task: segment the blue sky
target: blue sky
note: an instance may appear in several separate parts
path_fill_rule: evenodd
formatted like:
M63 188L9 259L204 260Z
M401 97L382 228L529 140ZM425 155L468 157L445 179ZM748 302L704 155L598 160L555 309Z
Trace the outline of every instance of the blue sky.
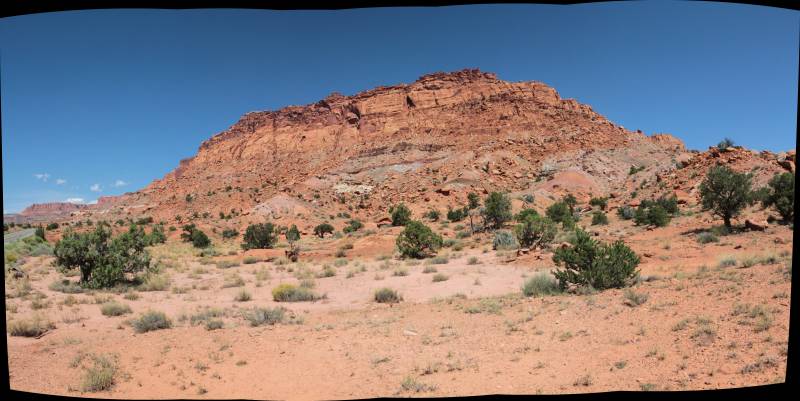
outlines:
M377 86L411 82L426 73L476 67L510 81L538 80L553 86L565 98L575 98L628 129L672 133L694 149L704 149L726 136L750 148L778 151L795 148L800 13L790 10L720 3L660 2L593 3L584 5L491 5L432 8L393 8L326 11L213 10L109 10L58 12L0 19L0 78L2 101L3 212L17 212L33 202L80 200L84 202L139 189L175 168L180 159L194 155L201 141L233 124L245 112L314 102L335 91L348 95Z

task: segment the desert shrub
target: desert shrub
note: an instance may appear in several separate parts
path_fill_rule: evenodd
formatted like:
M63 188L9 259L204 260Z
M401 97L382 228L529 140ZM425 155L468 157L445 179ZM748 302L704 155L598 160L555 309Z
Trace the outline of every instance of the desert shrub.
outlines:
M29 318L17 319L7 322L7 328L9 335L13 336L30 337L36 337L54 328L56 326L45 317L38 314L36 314Z
M743 173L738 173L725 166L715 166L710 168L705 179L700 186L701 201L703 210L709 210L715 215L722 218L726 227L731 228L731 219L739 214L743 208L749 204L751 199L751 182L752 178L751 174Z
M671 217L664 208L658 203L646 201L642 201L636 211L634 218L636 225L654 225L659 227L663 227L669 224Z
M521 222L525 220L528 216L539 216L538 212L535 209L531 208L523 208L518 214L514 216L514 220L518 221L516 222Z
M285 318L286 309L282 307L272 308L266 308L256 307L244 314L245 318L249 321L250 325L254 327L265 325L272 325L283 322Z
M721 141L717 144L718 149L723 150L725 150L730 147L734 146L734 141L731 139L726 137Z
M561 289L557 280L549 274L545 273L537 273L537 274L527 279L522 286L522 292L527 297L534 297L546 295L551 295L560 293Z
M597 206L602 210L606 210L607 206L608 198L606 197L592 197L589 203L592 206Z
M445 281L449 279L449 276L446 275L442 273L435 273L432 278L432 282L440 282Z
M554 274L562 289L566 289L569 284L575 284L581 286L589 286L598 290L623 287L638 275L637 267L641 259L634 252L621 241L616 241L610 245L596 241L581 229L577 229L575 239L571 242L572 246L558 249L554 252L553 261L558 266L564 266L563 270L556 270Z
M206 248L210 246L211 242L207 235L193 224L183 225L183 233L181 233L181 237L183 241L187 242L191 242L194 247L199 248Z
M426 260L425 263L427 265L448 264L450 262L449 261L448 257L444 256L437 256Z
M436 267L432 265L426 265L423 270L422 273L426 274L430 273L434 273L438 271Z
M245 289L241 289L234 297L234 301L239 302L246 302L251 300L252 299L252 295Z
M396 290L386 287L374 291L374 301L378 303L397 303L402 301L402 296L398 294Z
M225 269L233 267L239 266L239 262L232 260L222 260L217 262L216 263L216 267L221 269Z
M323 239L325 234L330 234L334 232L334 227L331 225L327 223L323 223L318 225L314 228L314 234Z
M59 224L55 222L47 224L46 229L47 230L54 230L59 228Z
M115 378L117 370L117 367L115 362L104 356L93 356L93 365L87 369L84 375L82 383L82 390L86 392L96 392L110 389L115 383Z
M467 215L468 211L464 208L458 208L456 209L448 208L447 215L446 213L447 219L451 222L458 222L464 219Z
M166 242L166 236L164 232L163 226L159 224L154 226L153 227L150 234L148 235L147 240L148 245L152 245L161 244Z
M517 239L520 245L528 248L545 247L551 243L555 237L556 231L555 223L547 217L542 217L537 214L527 214L514 229Z
M697 242L703 244L709 243L712 242L719 242L719 237L713 233L711 232L702 232L697 235Z
M101 304L100 308L101 312L104 316L120 316L132 312L131 308L127 305L119 302L113 301L112 301Z
M512 220L511 205L511 200L507 195L499 192L491 192L484 202L484 207L482 212L487 228L497 229L501 228L508 221Z
M360 221L355 219L351 219L348 223L342 230L344 233L348 233L355 232L362 228L364 224Z
M631 166L629 170L629 175L632 175L637 173L640 171L644 170L645 167L643 166Z
M295 243L293 242L299 241L301 236L299 230L296 225L293 224L287 231L286 229L285 236L286 240L290 243Z
M511 231L505 230L498 230L494 233L493 244L493 249L498 250L502 250L515 249L519 247L519 245L515 237Z
M246 230L243 238L244 242L241 247L246 250L253 249L271 249L278 240L274 225L271 223L260 223L249 225Z
M423 217L428 219L432 221L438 221L440 217L440 212L437 210L430 210L424 214Z
M598 211L597 211L592 214L592 219L591 224L594 225L607 225L608 223L608 218L606 214L602 212Z
M37 227L35 231L35 235L43 240L46 240L45 235L45 230L41 225Z
M559 201L554 203L546 209L546 216L556 223L561 223L564 228L570 227L574 224L573 215L572 211L567 203L563 201Z
M617 209L617 212L618 216L624 220L630 220L634 218L635 216L635 209L630 206L626 205Z
M289 284L281 284L273 289L272 293L274 301L279 302L295 302L314 301L321 298L308 288L299 287Z
M146 274L142 283L137 287L141 291L164 291L169 288L170 284L170 280L168 276L164 274Z
M253 264L257 263L261 261L258 257L250 256L243 258L243 263L246 264Z
M434 233L429 227L418 221L409 221L404 229L398 236L396 240L396 245L399 251L404 257L421 258L425 257L441 248L443 244L442 236Z
M764 208L774 206L785 223L791 222L793 218L794 202L794 195L795 175L789 172L781 174L777 174L769 181L767 194L762 202Z
M110 287L123 280L126 273L135 273L148 269L150 265L150 254L144 249L148 244L148 240L141 227L133 226L126 232L112 239L110 229L104 224L99 224L94 231L86 233L75 233L71 229L67 229L62 238L56 245L54 251L57 266L63 271L67 271L77 268L81 271L81 284L95 288Z
M149 311L144 313L137 319L132 320L131 324L137 333L142 333L157 330L170 328L172 324L171 320L162 312L156 311Z
M238 230L234 229L224 229L221 234L224 239L229 239L237 237L239 234Z
M204 325L205 329L209 331L221 329L224 327L224 323L222 320L216 319L211 319L206 321Z
M401 203L390 207L389 212L391 216L392 226L404 226L411 221L411 211L405 204Z
M630 306L638 306L644 303L648 300L649 296L647 293L638 293L631 289L626 289L623 293L624 302Z
M63 279L52 282L49 286L49 290L70 294L82 293L85 290L77 283L75 283L67 279Z

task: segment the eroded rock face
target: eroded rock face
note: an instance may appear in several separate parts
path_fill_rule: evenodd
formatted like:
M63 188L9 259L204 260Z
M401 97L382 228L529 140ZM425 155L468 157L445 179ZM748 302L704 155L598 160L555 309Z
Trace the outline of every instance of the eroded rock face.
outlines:
M55 202L51 203L34 204L26 208L18 214L23 216L32 217L36 216L40 217L49 216L58 216L68 214L71 212L78 211L86 208L88 205L65 202Z
M576 100L562 99L556 90L540 82L506 82L491 73L470 69L448 73L435 73L422 76L413 83L380 87L350 96L334 93L314 104L247 113L231 127L203 142L195 156L182 160L176 169L143 189L92 209L103 211L105 219L146 214L159 221L176 222L176 216L210 216L193 218L199 224L233 214L231 223L241 225L264 218L262 206L287 203L289 198L302 202L303 208L269 208L269 215L306 230L338 213L346 212L365 221L378 221L392 204L404 201L415 214L465 204L467 192L485 194L497 190L516 193L536 193L537 199L561 196L563 191L580 190L581 197L630 193L639 182L633 183L628 173L632 165L648 167L634 177L644 179L675 168L677 159L692 163L681 141L665 133L649 136L620 127Z

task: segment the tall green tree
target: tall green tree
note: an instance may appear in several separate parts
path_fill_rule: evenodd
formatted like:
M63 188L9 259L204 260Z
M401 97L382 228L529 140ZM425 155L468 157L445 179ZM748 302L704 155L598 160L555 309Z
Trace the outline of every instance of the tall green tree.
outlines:
M739 214L750 202L752 195L752 175L748 173L739 173L732 170L726 166L715 166L710 168L705 179L700 186L701 201L703 210L711 211L715 215L723 219L724 224L727 228L731 228L731 219Z

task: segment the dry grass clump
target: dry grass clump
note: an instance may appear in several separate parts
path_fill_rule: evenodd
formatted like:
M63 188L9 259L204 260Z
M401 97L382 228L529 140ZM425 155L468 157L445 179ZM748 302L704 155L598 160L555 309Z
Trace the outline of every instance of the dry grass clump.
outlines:
M92 392L104 391L110 389L115 383L115 378L117 371L117 366L115 362L109 358L101 355L101 356L93 356L93 366L89 367L86 371L83 378L82 387L83 391Z
M277 302L295 302L314 301L322 298L309 289L301 286L300 287L289 284L281 284L272 290L273 299Z
M155 311L147 311L137 319L135 319L131 322L134 329L137 333L143 333L151 331L170 328L172 324L171 320L163 312Z
M55 324L45 317L39 314L35 314L29 318L17 319L10 321L7 325L8 332L11 336L34 337L38 337L46 332L55 328Z
M235 295L234 300L237 302L246 302L251 300L252 298L251 294L245 289L242 289Z
M396 290L386 287L380 289L375 291L374 298L375 302L380 303L397 303L402 301L402 296L398 294Z
M105 316L119 316L130 313L132 312L131 308L126 304L121 303L116 301L110 301L100 305L101 313Z

